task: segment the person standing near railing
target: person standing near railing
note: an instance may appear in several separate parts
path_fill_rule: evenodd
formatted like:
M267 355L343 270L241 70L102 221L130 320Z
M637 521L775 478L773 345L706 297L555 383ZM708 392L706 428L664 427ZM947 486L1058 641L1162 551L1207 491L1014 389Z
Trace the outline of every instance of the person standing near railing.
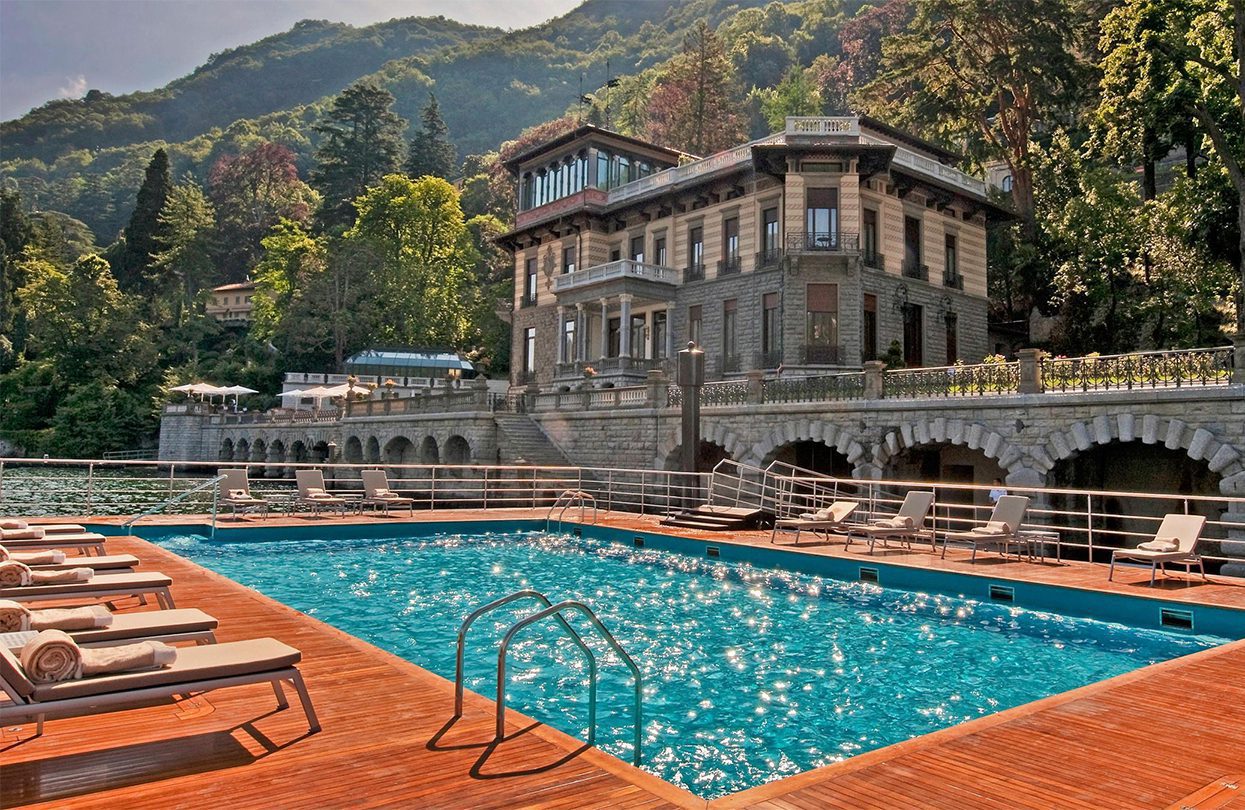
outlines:
M1005 487L1002 480L997 477L993 479L991 488L988 496L991 504L997 504L1002 497L1008 494L1008 491Z

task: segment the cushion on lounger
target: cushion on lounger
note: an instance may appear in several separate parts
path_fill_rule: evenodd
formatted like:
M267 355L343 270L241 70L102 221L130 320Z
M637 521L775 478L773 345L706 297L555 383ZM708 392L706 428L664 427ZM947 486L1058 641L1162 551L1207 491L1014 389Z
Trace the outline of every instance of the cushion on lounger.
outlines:
M260 673L288 668L300 662L301 652L270 637L219 644L178 648L177 660L170 666L158 670L102 676L34 687L33 697L40 702L94 695L117 693L151 687Z
M218 620L198 609L171 609L169 610L147 611L113 614L111 626L96 629L76 631L71 634L79 644L84 644L135 638L138 632L147 637L176 633L208 632L218 628Z
M123 591L130 588L147 590L155 588L166 588L172 585L172 579L157 572L148 573L104 574L94 576L91 581L21 587L0 588L0 598L13 598L35 594L40 595L71 594L89 593L97 591Z
M1153 540L1139 544L1138 548L1149 551L1166 552L1173 552L1179 550L1179 543L1176 538L1168 537L1157 537Z
M980 534L1010 534L1012 530L1010 526L1005 522L1001 521L989 521L983 526L974 528L969 531Z

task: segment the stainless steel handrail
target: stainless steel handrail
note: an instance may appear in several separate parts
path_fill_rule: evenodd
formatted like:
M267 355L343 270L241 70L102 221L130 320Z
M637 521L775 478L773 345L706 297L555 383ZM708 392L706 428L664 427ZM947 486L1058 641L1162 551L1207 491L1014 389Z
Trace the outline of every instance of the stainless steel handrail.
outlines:
M547 608L552 607L552 602L542 592L532 589L524 589L493 601L478 608L466 617L460 627L457 638L455 692L455 718L461 717L463 712L464 684L464 657L466 634L476 619L485 614L512 602L526 598L535 599ZM593 691L590 707L590 744L594 741L595 719L596 660L591 650L578 633L563 617L558 616L560 623L588 658L590 670L590 687Z
M498 652L496 736L497 741L504 739L505 712L506 708L505 683L506 662L509 645L518 632L530 625L550 616L554 616L565 622L560 613L566 610L575 610L584 614L632 672L635 684L634 705L634 741L633 764L641 765L642 756L642 673L634 661L590 608L580 601L568 600L549 607L518 622L511 627L503 638ZM589 739L590 745L595 737L596 666L590 670L591 685L590 698L590 726Z
M219 492L219 485L227 476L219 475L193 487L154 506L125 522L123 528L128 530L141 519L161 511L168 506L180 502L196 492L209 488L213 488L212 514L210 536L214 537L217 519Z
M565 490L558 496L550 507L546 515L546 530L548 528L553 511L561 504L562 508L558 515L557 521L560 530L565 511L578 503L580 507L580 521L583 521L586 502L591 502L593 511L592 524L595 525L598 521L598 509L596 499L592 494L582 490ZM561 502L566 498L566 504Z

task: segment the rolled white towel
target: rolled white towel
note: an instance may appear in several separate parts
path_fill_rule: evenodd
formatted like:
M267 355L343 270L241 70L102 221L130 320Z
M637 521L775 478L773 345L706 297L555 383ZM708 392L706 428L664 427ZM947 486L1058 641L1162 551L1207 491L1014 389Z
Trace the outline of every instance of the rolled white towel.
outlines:
M0 587L19 587L31 585L31 569L24 564L13 560L0 561Z
M82 674L81 650L69 635L60 630L51 629L42 631L21 649L20 660L22 667L30 681L37 684L45 684L80 678Z
M31 611L23 605L17 602L9 600L0 600L0 633L26 631L31 629L30 619Z

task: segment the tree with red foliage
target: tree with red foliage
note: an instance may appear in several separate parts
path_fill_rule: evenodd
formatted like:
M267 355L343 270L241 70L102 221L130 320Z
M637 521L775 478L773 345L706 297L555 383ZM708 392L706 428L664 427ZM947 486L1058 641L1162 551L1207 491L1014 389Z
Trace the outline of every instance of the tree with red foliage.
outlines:
M264 142L238 155L227 155L219 159L210 172L209 181L210 196L217 213L219 244L223 246L220 271L227 280L237 280L251 271L262 255L261 241L282 218L303 223L309 218L317 202L317 194L299 178L294 153L286 147L269 142Z
M840 28L839 35L841 52L832 78L840 84L840 92L844 98L849 91L861 87L874 79L879 71L882 51L882 39L901 32L911 17L910 0L886 0L875 6L867 6Z
M743 98L735 76L735 69L721 41L702 20L697 27L685 37L682 52L671 59L658 79L649 103L647 113L649 139L663 145L699 155L707 155L736 145L746 139L746 122L742 114Z

